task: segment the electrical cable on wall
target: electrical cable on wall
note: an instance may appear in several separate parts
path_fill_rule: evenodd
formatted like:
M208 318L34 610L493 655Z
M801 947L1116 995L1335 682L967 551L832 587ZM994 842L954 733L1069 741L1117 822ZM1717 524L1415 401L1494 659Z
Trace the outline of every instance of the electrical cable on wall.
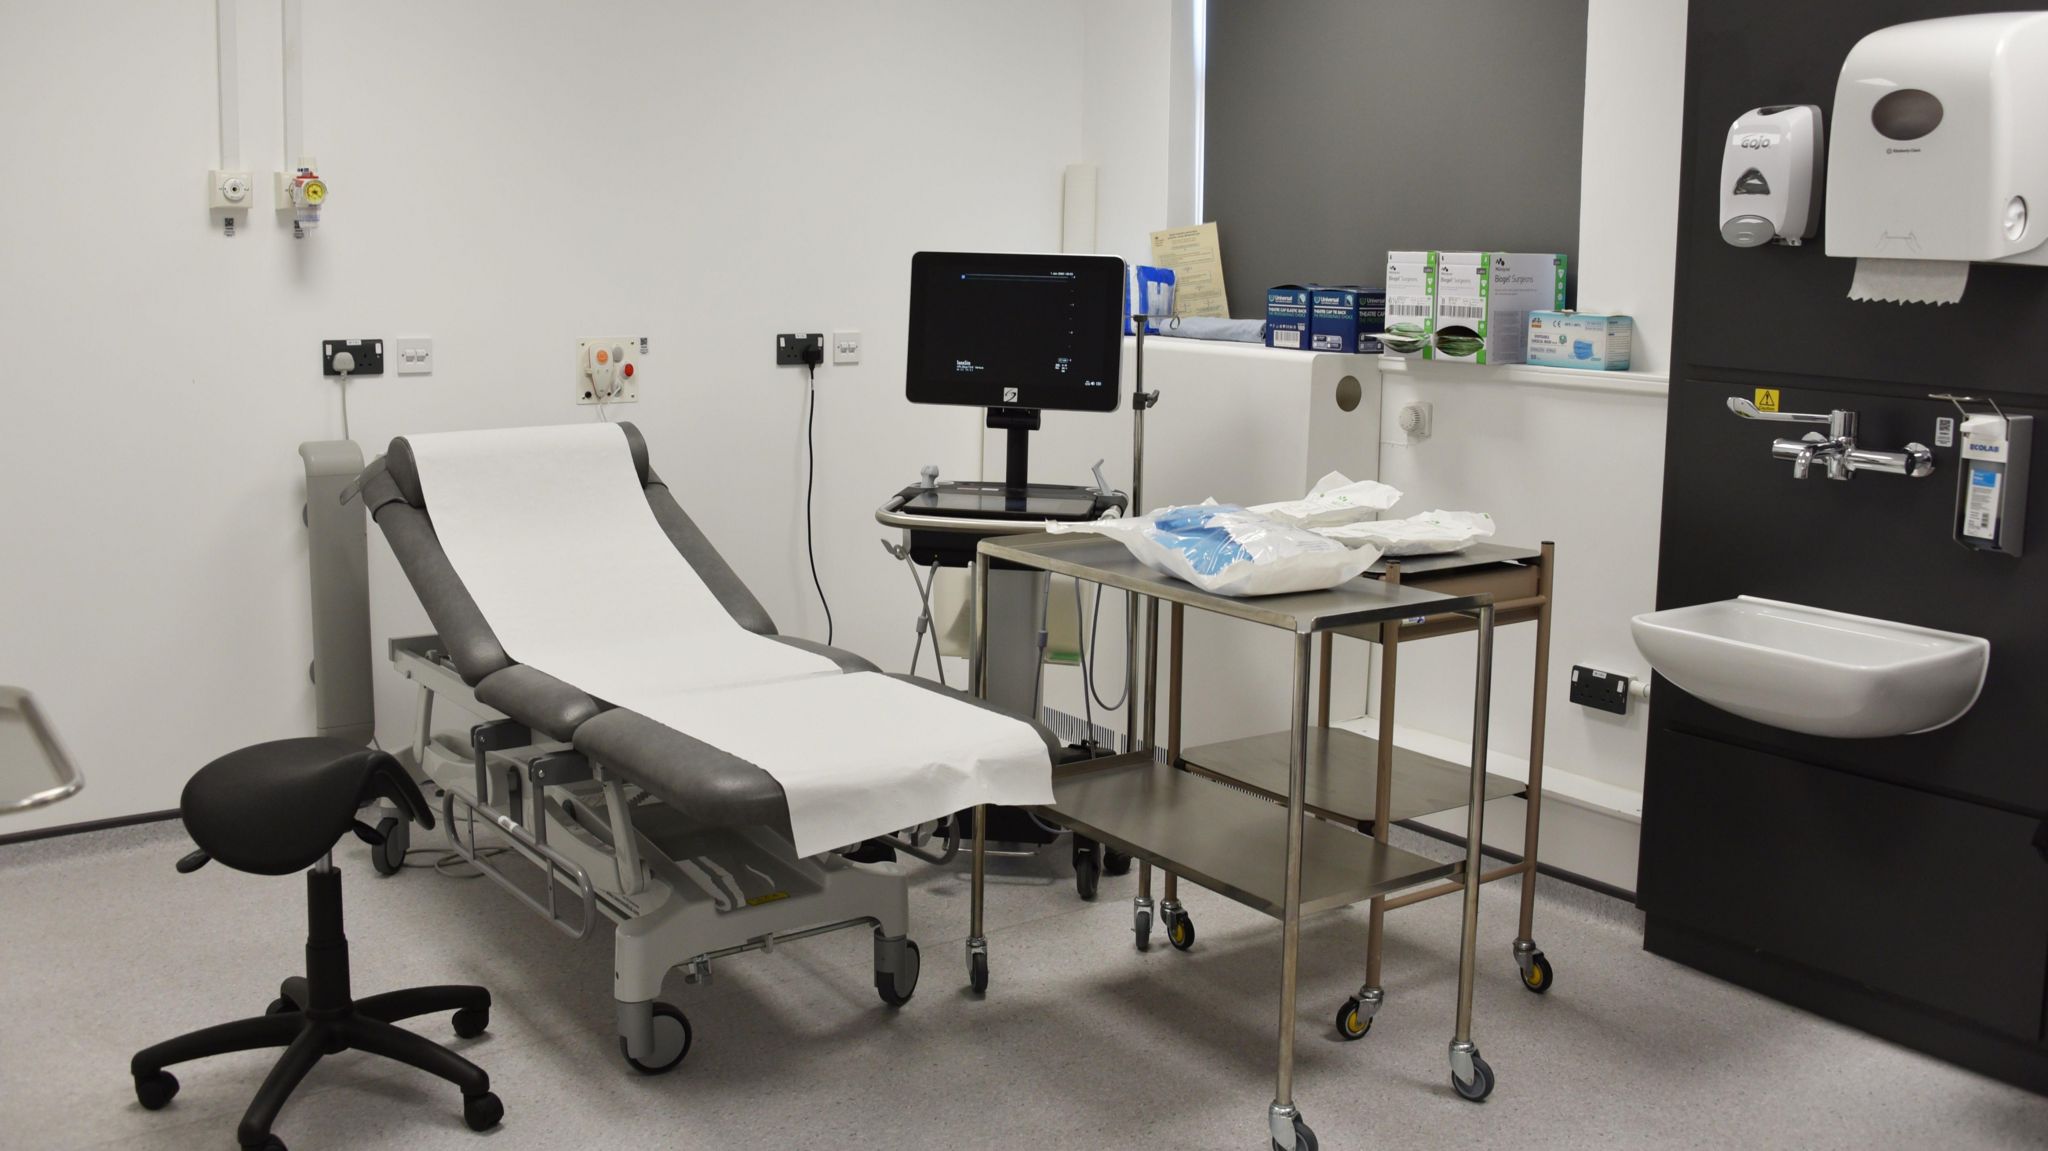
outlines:
M827 631L825 642L828 646L833 642L834 626L829 602L823 590L817 567L812 522L812 509L815 480L815 459L814 432L816 401L815 378L816 362L807 363L807 412L805 424L807 463L805 506L805 532L807 555L814 586L826 617Z

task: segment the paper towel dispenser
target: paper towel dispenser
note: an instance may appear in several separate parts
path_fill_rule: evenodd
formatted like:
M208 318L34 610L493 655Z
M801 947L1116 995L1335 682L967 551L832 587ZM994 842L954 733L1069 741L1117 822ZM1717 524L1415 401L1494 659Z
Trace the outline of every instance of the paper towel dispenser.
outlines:
M1820 166L1824 155L1822 111L1815 105L1776 105L1752 109L1734 122L1724 142L1720 190L1721 202L1720 231L1726 242L1738 247L1756 247L1773 241L1797 246L1818 233Z
M1840 73L1833 110L1826 197L1825 250L1828 256L1901 260L2003 262L2048 266L2048 220L2029 217L2048 208L2048 11L1956 15L1892 26L1867 35L1852 48Z

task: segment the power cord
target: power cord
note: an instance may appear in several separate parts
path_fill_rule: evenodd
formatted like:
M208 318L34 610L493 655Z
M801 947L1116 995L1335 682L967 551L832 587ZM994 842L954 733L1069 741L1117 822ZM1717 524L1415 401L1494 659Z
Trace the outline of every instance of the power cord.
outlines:
M807 555L814 586L823 609L827 623L826 645L833 643L834 627L832 612L818 573L814 543L812 506L815 481L815 457L814 434L816 402L815 375L816 367L822 362L823 350L819 347L806 349L803 354L807 370L807 414L805 423L807 464L805 511L805 526Z

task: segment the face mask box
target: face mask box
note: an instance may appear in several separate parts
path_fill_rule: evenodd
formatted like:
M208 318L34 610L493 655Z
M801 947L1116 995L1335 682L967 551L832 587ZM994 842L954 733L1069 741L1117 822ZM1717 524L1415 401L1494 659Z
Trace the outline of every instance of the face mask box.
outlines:
M1439 253L1431 251L1389 252L1385 281L1382 345L1385 351L1401 355L1427 355L1434 326L1434 303Z
M1484 364L1511 364L1525 362L1529 313L1540 310L1563 311L1566 297L1566 256L1559 254L1448 252L1439 254L1432 339L1425 358Z
M1268 289L1266 308L1266 343L1267 347L1305 350L1310 347L1311 306L1312 288L1302 285L1281 285Z
M1379 338L1384 326L1386 295L1384 291L1347 286L1313 286L1311 293L1310 346L1317 351L1376 354L1382 350Z
M1541 310L1530 313L1528 328L1527 362L1532 365L1611 371L1626 371L1630 368L1633 328L1632 318L1626 316Z

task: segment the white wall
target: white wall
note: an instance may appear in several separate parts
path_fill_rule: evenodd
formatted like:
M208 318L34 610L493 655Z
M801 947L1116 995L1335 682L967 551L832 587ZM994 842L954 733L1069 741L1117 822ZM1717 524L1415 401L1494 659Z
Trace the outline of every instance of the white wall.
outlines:
M1518 382L1513 373L1444 367L1384 375L1385 427L1410 399L1434 403L1433 436L1417 445L1387 444L1381 451L1381 478L1409 493L1404 508L1474 508L1494 514L1504 542L1558 542L1546 764L1639 795L1647 735L1647 709L1637 705L1625 719L1569 703L1567 677L1574 662L1636 676L1649 670L1629 639L1628 618L1654 608L1666 411L1663 397L1583 391ZM1579 308L1633 314L1637 327L1634 369L1661 375L1668 368L1682 115L1686 0L1590 0L1581 194ZM1403 649L1400 661L1400 722L1429 732L1462 739L1469 733L1470 640L1442 640ZM1526 754L1530 708L1531 628L1501 630L1494 683L1493 747L1508 754ZM1633 836L1575 864L1606 883L1634 887ZM1495 820L1488 841L1519 843L1520 814ZM1545 860L1567 852L1570 829L1553 818Z
M1114 151L1086 114L1085 29L1109 17L1076 0L1026 5L920 0L876 8L829 2L307 0L306 143L335 190L319 233L294 243L272 218L267 174L278 156L278 5L242 0L243 153L259 176L258 208L232 241L208 223L200 187L216 153L212 5L125 0L117 4L0 4L0 344L10 351L0 414L0 679L38 692L89 779L81 797L0 828L9 832L172 807L191 770L233 746L310 731L308 606L297 443L340 435L336 388L317 373L321 337L432 335L439 363L434 376L363 380L351 387L354 438L372 452L396 433L595 419L569 400L579 335L648 334L639 406L616 411L647 431L656 466L788 632L824 636L802 556L802 373L771 366L773 332L854 327L866 333L865 363L819 372L817 517L820 563L845 645L901 667L909 651L910 583L877 546L872 509L929 460L960 476L975 466L977 411L911 407L901 399L908 257L918 247L1050 249L1057 244L1062 166ZM373 530L372 587L376 640L425 627L423 613ZM379 661L379 733L387 746L405 739L413 701ZM1104 182L1105 218L1123 219L1121 170Z

